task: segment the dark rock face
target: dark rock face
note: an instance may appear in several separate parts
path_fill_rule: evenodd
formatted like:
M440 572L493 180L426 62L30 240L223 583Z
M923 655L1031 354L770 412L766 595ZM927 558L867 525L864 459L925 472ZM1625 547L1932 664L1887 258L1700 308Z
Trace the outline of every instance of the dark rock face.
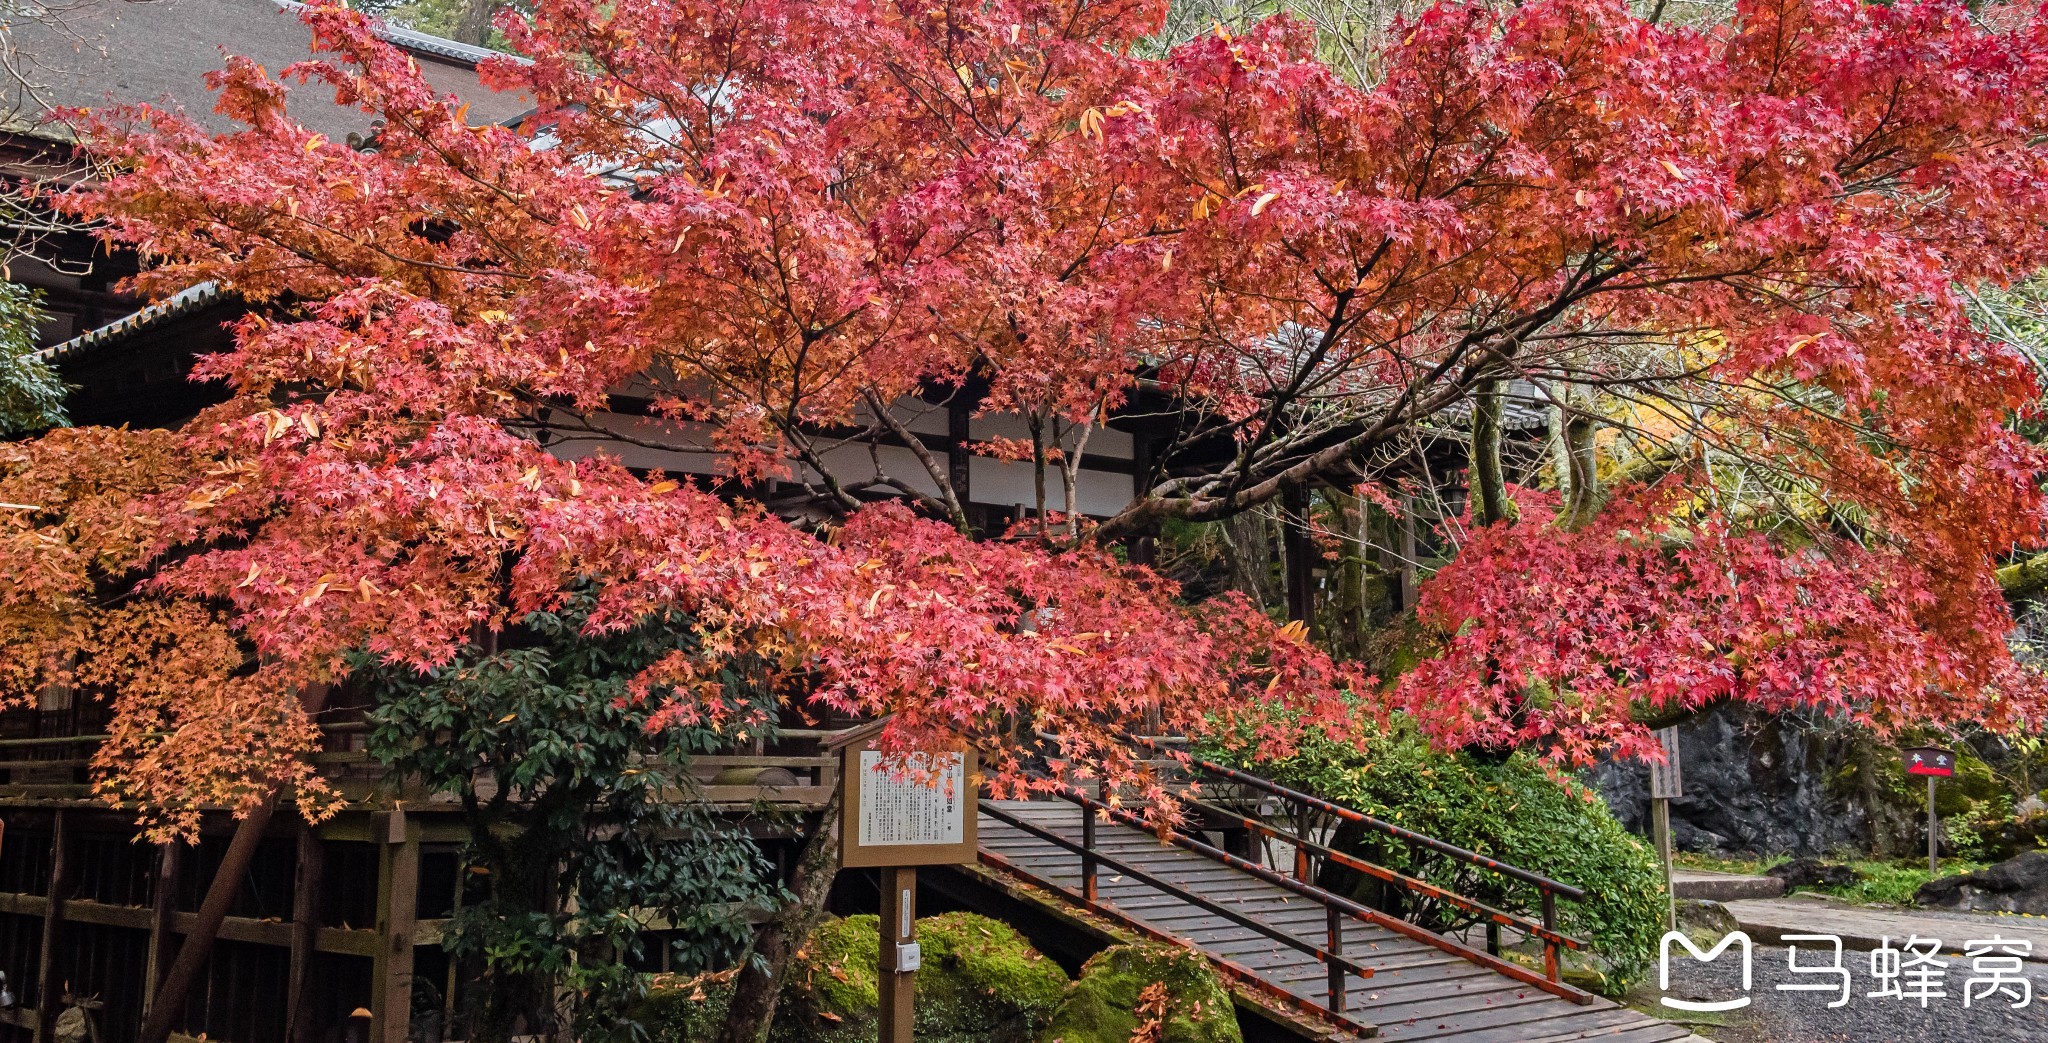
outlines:
M1684 796L1672 802L1673 840L1680 850L1713 852L1751 852L1815 856L1870 845L1870 830L1862 802L1829 793L1826 782L1842 755L1826 726L1788 716L1765 716L1742 707L1723 705L1709 710L1679 729ZM1632 831L1646 836L1650 831L1648 769L1641 764L1603 763L1589 772L1589 781L1603 794L1621 822Z
M1963 911L2012 912L2040 915L2048 914L2048 852L2035 851L2026 853L1978 872L1958 875L1930 881L1919 889L1915 899L1924 906Z
M1778 865L1766 871L1765 875L1781 880L1786 888L1842 886L1852 885L1860 878L1860 874L1850 866L1825 862L1819 859L1807 857L1794 859Z

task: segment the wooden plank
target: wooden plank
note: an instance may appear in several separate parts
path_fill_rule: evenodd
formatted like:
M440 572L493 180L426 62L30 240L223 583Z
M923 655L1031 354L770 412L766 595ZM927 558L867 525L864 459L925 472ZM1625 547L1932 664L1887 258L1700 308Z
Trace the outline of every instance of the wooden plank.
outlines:
M1270 903L1273 890L1262 884L1255 885L1240 885L1204 890L1203 896L1234 911L1243 911L1265 909ZM1126 898L1126 907L1136 910L1185 905L1184 901L1177 897L1153 889L1150 894L1137 894ZM1039 871L1038 876L1060 881L1060 874ZM1063 882L1077 882L1080 874L1076 873Z
M1398 1021L1386 1016L1380 1019L1385 1037L1394 1040L1459 1039L1471 1043L1523 1043L1533 1035L1554 1027L1554 1023L1586 1020L1586 1011L1561 1000L1553 1005L1536 1004L1504 1008L1469 1008L1455 1013L1426 1017L1405 1015Z
M1550 1033L1525 1036L1514 1043L1561 1043L1581 1039L1601 1039L1616 1043L1647 1043L1651 1040L1666 1039L1683 1039L1692 1034L1687 1027L1657 1020L1634 1010L1609 1005L1589 1012L1569 1026Z
M1489 968L1467 962L1449 964L1396 967L1375 971L1374 990L1386 997L1385 1002L1414 999L1415 990L1444 992L1453 991L1474 991L1481 988L1501 990L1535 988L1491 972ZM1282 983L1291 988L1292 984Z
M817 756L737 755L701 755L690 758L689 766L694 768L759 767L812 768L828 767L836 763L836 758Z
M1532 988L1516 991L1504 992L1483 997L1477 1007L1490 1010L1499 1010L1535 1004L1550 1004L1576 1012L1579 1008L1553 996ZM1464 995L1456 995L1407 1003L1402 1007L1401 1014L1404 1019L1427 1019L1475 1008L1472 999Z

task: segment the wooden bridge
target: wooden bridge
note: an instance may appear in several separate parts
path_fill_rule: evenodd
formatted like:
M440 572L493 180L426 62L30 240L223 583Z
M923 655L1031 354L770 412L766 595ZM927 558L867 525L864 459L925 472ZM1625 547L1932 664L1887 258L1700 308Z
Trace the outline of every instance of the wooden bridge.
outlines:
M1206 802L1193 808L1213 824L1221 818L1262 843L1228 852L1188 833L1155 834L1133 816L1074 791L1059 800L981 802L981 860L989 869L1046 890L1156 940L1190 945L1239 985L1353 1038L1454 1043L1562 1043L1579 1039L1616 1043L1661 1043L1689 1038L1689 1031L1591 995L1560 980L1558 950L1584 945L1556 930L1555 901L1583 896L1574 888L1219 766L1207 766L1240 789L1263 788L1266 807L1274 796L1308 811L1394 831L1398 839L1523 880L1542 895L1543 921L1499 910L1329 848L1312 837L1269 824L1269 818ZM1488 944L1476 947L1326 891L1312 883L1317 868L1328 863L1369 874L1414 898L1452 905L1483 926ZM1542 972L1499 955L1504 931L1544 951ZM1292 861L1291 872L1266 864Z

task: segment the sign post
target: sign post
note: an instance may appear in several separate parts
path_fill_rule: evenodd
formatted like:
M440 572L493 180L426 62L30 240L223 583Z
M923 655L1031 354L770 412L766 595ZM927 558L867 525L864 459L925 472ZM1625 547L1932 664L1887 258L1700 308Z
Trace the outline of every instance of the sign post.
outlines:
M1910 748L1901 753L1908 775L1921 775L1927 777L1927 850L1930 875L1938 875L1938 827L1936 801L1937 780L1954 775L1955 754L1951 751L1935 747Z
M880 868L882 941L879 965L879 1043L911 1043L913 1037L914 977L921 964L921 950L915 935L917 866L967 863L976 860L978 837L973 750L911 754L903 765L908 774L899 774L863 742L845 750L842 775L846 791L842 806L842 866Z
M1670 801L1683 796L1681 763L1677 727L1668 727L1657 730L1656 735L1665 755L1665 764L1650 764L1653 838L1663 871L1666 893L1666 931L1676 930L1675 899L1673 883L1673 846L1670 823Z

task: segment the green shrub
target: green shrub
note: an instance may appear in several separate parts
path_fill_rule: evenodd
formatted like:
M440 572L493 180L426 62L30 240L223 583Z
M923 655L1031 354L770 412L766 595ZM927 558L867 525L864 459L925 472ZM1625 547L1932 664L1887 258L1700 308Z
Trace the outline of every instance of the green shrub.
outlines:
M1588 896L1584 902L1558 901L1561 931L1587 940L1603 965L1604 990L1618 995L1649 967L1663 929L1662 876L1649 848L1627 832L1593 791L1575 780L1554 775L1538 758L1519 752L1502 759L1436 752L1409 727L1398 725L1359 749L1327 739L1307 738L1292 757L1245 765L1250 771L1381 819L1581 888ZM1534 914L1541 910L1536 888L1355 826L1339 830L1337 848L1497 907ZM1358 873L1331 867L1322 885L1436 930L1453 932L1471 924L1471 918L1455 908L1414 898ZM1213 759L1243 763L1227 749L1217 745L1199 751Z
M1067 988L1067 975L1058 965L1035 950L1007 924L970 913L950 913L918 920L918 935L924 964L916 976L916 1037L924 1043L1022 1043L1049 1020ZM875 1039L879 994L879 918L861 915L822 923L785 975L773 1036L778 1043L852 1043Z
M1208 961L1191 950L1149 943L1110 947L1088 960L1048 1026L1038 1037L1040 1043L1129 1043L1148 1022L1157 1022L1157 1033L1144 1037L1162 1043L1243 1043L1230 996Z

